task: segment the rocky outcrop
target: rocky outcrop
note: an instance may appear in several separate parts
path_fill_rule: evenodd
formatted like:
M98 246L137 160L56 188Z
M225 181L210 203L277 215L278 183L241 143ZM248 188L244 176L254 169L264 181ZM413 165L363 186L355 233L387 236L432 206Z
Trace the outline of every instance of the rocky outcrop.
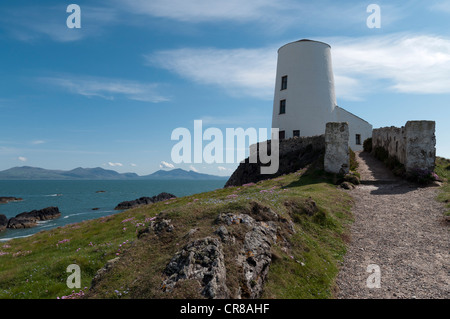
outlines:
M163 291L171 291L179 280L196 279L202 284L202 289L201 294L208 298L221 299L230 298L230 293L226 285L226 271L223 252L221 242L216 238L206 237L206 238L193 241L188 244L180 251L176 253L167 266L163 273L169 277L162 282Z
M8 218L5 215L1 214L0 215L0 232L5 230L7 227L8 222Z
M164 192L152 197L142 197L135 200L129 201L125 201L118 204L115 208L115 210L124 210L129 209L143 205L153 204L154 203L167 200L172 198L176 198L176 196L172 194Z
M0 197L0 204L4 204L9 202L22 201L22 198L10 197Z
M61 216L61 214L58 207L49 207L39 210L34 210L30 212L25 212L17 215L9 220L8 223L7 228L15 229L26 228L30 228L36 226L38 221L48 220L57 218Z
M264 286L272 259L272 246L277 243L284 247L286 241L283 235L294 232L293 224L285 219L280 217L269 208L253 202L250 210L239 213L220 213L215 220L217 227L212 236L199 239L192 240L173 256L163 273L166 277L161 285L164 292L170 292L176 288L178 282L185 280L196 280L201 288L201 294L207 298L247 298L254 299L262 296ZM234 269L232 276L238 277L239 287L230 288L227 284L227 269ZM226 257L226 252L230 253L231 249L238 254Z
M234 186L240 186L247 183L256 182L294 172L305 167L320 158L324 154L325 146L324 134L319 136L294 138L279 141L279 168L276 174L261 174L260 171L262 165L258 160L258 163L249 163L249 157L242 163L240 163L238 167L229 179L225 185L225 187ZM271 141L262 142L267 144L267 149L270 150ZM258 143L256 146L257 152L259 152L259 147L262 143Z
M150 225L144 229L139 231L138 234L138 238L149 233L152 233L158 236L160 236L167 233L171 233L174 229L174 227L170 219L166 219L160 215L157 219L151 221Z
M105 266L98 270L91 282L91 289L97 285L105 275L107 273L111 270L115 263L116 264L120 259L120 257L116 257L116 258L109 260L105 265Z
M264 285L268 272L272 257L271 249L272 245L277 239L277 226L274 220L278 219L277 215L270 211L273 215L273 220L269 221L257 221L248 214L231 214L233 213L220 214L217 219L217 223L226 225L230 227L241 224L246 226L247 229L244 236L239 253L236 257L235 262L242 270L241 285L236 293L238 298L259 298L262 294ZM224 226L220 226L217 231L222 240L226 243L232 244L236 244L236 238L230 236L229 233Z

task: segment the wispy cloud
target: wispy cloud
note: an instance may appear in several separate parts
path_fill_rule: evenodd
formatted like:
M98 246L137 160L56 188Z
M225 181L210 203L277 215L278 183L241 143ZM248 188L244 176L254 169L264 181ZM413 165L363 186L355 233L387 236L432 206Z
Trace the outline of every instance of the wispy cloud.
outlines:
M361 100L368 94L376 90L406 93L431 94L450 93L450 39L432 35L402 34L394 34L383 36L352 38L331 38L323 40L331 44L337 97L344 100ZM273 88L275 80L277 46L257 49L193 49L187 48L174 50L160 51L146 56L147 64L162 67L185 78L198 83L220 87L233 95L254 97L269 100L273 98Z
M192 165L190 165L189 168L190 170L198 173L198 170Z
M35 140L31 141L32 146L33 145L38 145L43 144L46 142L43 140Z
M156 17L167 18L181 21L192 22L227 21L244 21L261 19L262 17L270 18L270 12L274 13L284 9L282 2L286 3L288 1L256 0L249 0L245 1L237 0L219 0L215 1L205 0L192 0L188 1L182 0L154 0L150 1L142 0L116 0L115 3L133 13L148 15Z
M344 97L350 97L365 93L373 88L382 89L403 93L431 94L450 93L450 39L431 35L416 35L396 34L394 35L367 38L345 39L335 39L332 51L332 55L337 85L337 94ZM345 79L348 83L339 83L339 79Z
M19 155L18 160L22 162L26 162L27 160L27 158L22 156L20 156Z
M368 16L366 11L367 3L355 3L355 1L343 2L338 2L330 0L307 1L291 0L280 0L276 1L270 0L192 0L188 1L184 0L113 0L113 6L122 12L127 12L133 14L168 19L181 22L194 24L205 23L221 23L226 22L264 26L266 32L278 32L284 29L296 27L300 24L305 27L343 29L341 28L353 28L359 25L364 27ZM404 10L397 9L397 7L389 4L383 4L383 20L385 26L393 23L402 17Z
M116 162L117 163L112 162L108 162L108 165L112 167L122 167L123 165L122 163Z
M159 167L162 168L168 168L173 169L175 166L173 164L163 161L161 161Z
M111 7L94 7L86 5L82 5L81 17L82 25L80 29L69 29L66 24L66 18L71 14L66 12L67 4L53 6L47 6L43 5L37 6L19 6L6 8L4 12L0 16L1 28L5 29L8 34L21 41L32 42L41 39L49 39L59 42L71 42L80 40L88 37L101 35L107 26L116 21L118 17L117 10Z
M217 49L213 48L201 49L192 49L188 48L173 50L161 51L151 54L145 56L148 65L162 67L183 77L202 84L211 84L226 89L230 94L237 95L245 95L263 99L269 99L273 98L273 87L275 79L276 63L276 55L277 49L274 47L269 49Z
M64 76L46 77L37 78L40 82L54 86L60 87L72 93L82 95L88 97L99 97L104 99L113 100L118 97L123 97L127 99L155 103L167 101L169 100L158 92L159 85L156 83L145 83L120 79L119 79L84 76L62 75Z

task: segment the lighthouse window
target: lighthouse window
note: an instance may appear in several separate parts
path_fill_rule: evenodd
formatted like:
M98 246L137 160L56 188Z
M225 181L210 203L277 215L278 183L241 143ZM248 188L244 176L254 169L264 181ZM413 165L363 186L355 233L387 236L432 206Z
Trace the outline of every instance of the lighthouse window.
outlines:
M287 76L283 76L281 80L281 90L286 90L287 88Z
M285 114L286 112L286 100L282 100L281 99L280 104L279 114Z
M361 145L361 135L360 134L356 134L356 145Z

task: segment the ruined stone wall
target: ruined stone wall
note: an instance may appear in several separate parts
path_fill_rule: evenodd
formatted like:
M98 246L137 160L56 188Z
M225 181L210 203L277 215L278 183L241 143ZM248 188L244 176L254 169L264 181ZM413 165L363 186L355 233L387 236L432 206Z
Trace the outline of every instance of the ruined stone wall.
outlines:
M372 139L372 148L381 147L385 149L389 155L396 158L400 163L404 164L407 173L414 169L424 169L433 170L435 165L436 150L435 149L436 140L435 135L435 121L408 121L405 126L400 128L394 127L386 127L373 130Z
M325 145L324 135L308 137L297 137L281 140L279 140L279 170L274 174L261 174L261 167L266 165L259 162L255 163L251 163L248 158L242 163L240 163L238 167L227 182L225 187L232 186L237 186L252 182L257 182L261 180L272 178L285 174L289 174L307 166L317 160L324 153ZM262 147L270 151L271 149L271 140L259 143L250 146L250 155L254 158L259 158L259 148Z
M325 146L324 167L325 171L332 173L341 174L345 174L349 172L349 127L347 122L330 122L326 124L325 139Z

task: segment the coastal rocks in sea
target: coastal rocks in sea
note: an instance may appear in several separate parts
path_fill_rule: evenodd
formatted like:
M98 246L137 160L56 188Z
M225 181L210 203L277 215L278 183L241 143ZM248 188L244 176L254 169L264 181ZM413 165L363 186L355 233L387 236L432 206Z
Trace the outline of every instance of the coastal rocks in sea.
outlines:
M208 237L196 240L188 244L180 251L175 254L163 272L167 277L162 284L163 291L168 292L172 290L180 280L197 280L202 286L201 294L208 298L221 299L229 298L230 293L226 285L226 270L224 260L224 256L221 243L217 238Z
M4 204L9 202L22 201L22 198L10 197L0 197L0 204Z
M61 216L61 214L58 207L49 207L39 210L34 210L30 212L25 212L17 215L9 220L8 223L7 228L15 229L26 228L30 228L36 226L38 221L48 220L57 218Z
M8 218L5 215L1 214L0 215L0 232L5 230L7 227L8 222Z
M135 200L129 201L125 201L118 204L115 208L115 210L124 210L129 209L143 205L153 204L154 203L167 200L172 198L176 198L176 196L172 194L164 192L152 197L142 197Z

